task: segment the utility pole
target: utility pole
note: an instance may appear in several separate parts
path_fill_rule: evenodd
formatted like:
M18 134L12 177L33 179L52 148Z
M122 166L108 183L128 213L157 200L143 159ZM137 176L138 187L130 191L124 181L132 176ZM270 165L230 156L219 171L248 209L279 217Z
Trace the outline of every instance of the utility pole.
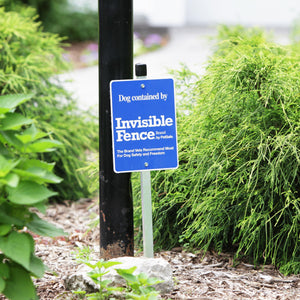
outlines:
M108 259L121 256L133 256L133 207L131 194L130 173L116 174L113 170L110 96L110 81L121 79L133 79L133 0L98 0L99 8L99 72L100 94L99 112L100 126L100 232L100 252L101 258Z

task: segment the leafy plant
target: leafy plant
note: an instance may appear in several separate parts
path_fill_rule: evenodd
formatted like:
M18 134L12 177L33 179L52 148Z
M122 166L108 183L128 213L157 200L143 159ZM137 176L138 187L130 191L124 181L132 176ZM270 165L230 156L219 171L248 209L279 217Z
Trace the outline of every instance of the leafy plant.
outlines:
M11 93L35 93L31 101L24 104L18 109L28 116L38 120L37 127L47 132L51 132L52 137L64 143L65 147L56 152L47 153L39 156L43 159L56 162L55 171L58 175L64 178L63 182L53 187L59 194L62 199L76 200L80 198L89 196L88 185L89 180L87 175L76 171L85 165L87 152L96 152L98 147L98 126L95 118L91 113L80 111L75 101L62 87L55 74L68 70L68 64L63 60L62 39L56 35L42 31L40 24L36 22L35 11L31 8L23 8L18 12L6 12L4 8L0 8L0 95Z
M99 260L95 263L91 263L90 253L89 249L84 248L79 250L76 256L78 262L85 264L93 270L87 274L99 287L99 292L88 294L84 291L78 291L72 292L78 295L85 295L89 300L106 299L115 299L114 296L130 299L149 300L156 300L159 294L153 286L153 285L163 282L155 278L149 278L146 274L142 273L135 275L132 273L136 270L136 266L129 269L116 269L117 273L126 281L126 288L112 286L112 280L103 279L104 275L110 272L111 267L121 264L120 262Z
M124 279L125 279L128 286L126 294L126 297L130 299L141 300L156 300L159 294L159 292L157 292L153 286L154 285L162 282L162 281L152 277L150 279L145 273L141 273L137 275L132 274L136 269L136 267L133 267L129 269L116 269L117 273Z
M88 275L99 287L99 292L90 294L87 294L86 291L73 291L74 294L86 296L89 300L96 299L94 300L101 299L109 299L109 296L113 294L116 291L122 291L123 289L118 287L114 287L110 286L111 280L103 280L103 276L109 272L109 268L115 265L121 264L118 262L113 262L105 261L101 259L95 263L91 263L91 252L90 248L86 247L85 248L79 249L76 254L76 259L79 263L83 263L91 268L91 272L88 273Z
M109 280L103 280L103 276L109 272L108 268L121 263L115 262L105 262L104 260L100 260L94 264L87 262L84 263L91 268L92 268L92 271L88 273L89 277L98 285L99 285L99 292L90 294L87 295L87 299L93 300L102 299L107 299L109 296L114 294L114 292L118 291L122 291L123 289L119 287L114 287L110 286L111 281Z
M81 12L77 11L73 11L61 6L57 7L56 14L53 14L51 19L44 19L43 23L47 31L59 34L61 36L67 37L68 41L76 42L83 41L98 41L98 12L90 11ZM74 24L80 24L80 26L74 26Z
M184 85L179 88L188 104L179 105L178 132L180 166L178 170L163 172L156 172L153 177L154 223L154 237L157 247L169 248L177 244L185 244L206 250L212 248L218 251L233 250L238 255L246 255L256 263L270 262L284 269L286 273L292 272L299 273L300 249L299 245L300 223L299 197L300 185L300 122L300 60L299 53L268 41L261 35L246 35L236 36L229 35L219 42L216 52L210 60L204 77L195 80L195 75L184 68L178 72L180 82ZM194 82L190 85L189 78Z
M52 173L54 164L35 159L35 153L54 151L56 147L61 147L61 142L47 138L47 134L36 129L34 121L16 112L17 106L29 100L33 95L12 95L0 96L0 252L0 293L13 300L37 299L36 292L30 276L42 277L45 267L43 263L34 253L34 241L29 232L34 232L40 235L46 235L51 237L65 235L63 231L42 220L32 209L33 207L45 212L45 203L48 198L57 194L46 187L48 183L59 183L62 179Z
M55 33L67 38L70 41L82 41L91 40L98 41L98 14L94 11L76 11L75 12L68 0L54 0L50 1L46 0L18 0L14 1L6 0L2 0L0 3L8 10L20 11L20 7L32 6L38 12L38 19L43 25L44 31ZM74 26L74 24L80 24L80 26Z

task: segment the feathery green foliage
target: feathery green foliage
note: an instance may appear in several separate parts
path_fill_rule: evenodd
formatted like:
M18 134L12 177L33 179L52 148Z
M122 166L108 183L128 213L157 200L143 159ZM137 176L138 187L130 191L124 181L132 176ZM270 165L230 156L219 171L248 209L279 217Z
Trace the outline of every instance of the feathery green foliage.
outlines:
M296 19L293 23L291 37L292 42L295 44L299 44L300 42L300 18Z
M178 115L178 133L180 166L178 170L163 172L156 172L153 177L154 237L156 247L169 248L179 244L184 244L206 250L213 247L216 251L235 250L237 255L246 255L256 263L273 263L286 273L300 273L300 194L300 54L288 47L284 47L268 41L261 32L255 34L242 30L240 34L222 33L217 49L208 63L206 73L202 79L185 68L178 72L182 99Z

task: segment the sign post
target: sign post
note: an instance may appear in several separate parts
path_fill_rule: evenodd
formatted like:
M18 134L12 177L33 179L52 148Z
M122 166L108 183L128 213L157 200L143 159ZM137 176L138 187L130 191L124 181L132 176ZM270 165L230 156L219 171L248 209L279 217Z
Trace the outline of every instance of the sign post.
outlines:
M151 185L151 175L150 171L141 171L141 190L142 212L143 235L143 244L144 256L147 257L152 258L154 257L153 244L153 235L152 212L152 208Z
M153 241L152 207L151 184L151 174L149 170L145 170L140 172L141 178L141 191L142 213L143 235L143 246L144 256L150 258L154 258ZM136 79L145 79L147 76L147 69L145 64L136 64L135 67Z
M133 208L131 194L130 173L117 174L113 172L113 162L111 132L110 84L110 80L123 79L132 79L133 75L133 37L132 22L133 0L98 0L99 8L99 76L100 91L99 114L100 126L99 130L100 148L100 239L100 253L102 258L107 259L122 256L134 256Z
M137 171L141 172L141 183L143 220L144 254L147 257L153 257L152 209L151 194L151 170L173 169L178 167L177 140L175 99L174 94L174 83L173 79L150 79L142 78L140 74L136 80L115 80L111 82L111 96L113 155L114 169L116 173L132 172Z

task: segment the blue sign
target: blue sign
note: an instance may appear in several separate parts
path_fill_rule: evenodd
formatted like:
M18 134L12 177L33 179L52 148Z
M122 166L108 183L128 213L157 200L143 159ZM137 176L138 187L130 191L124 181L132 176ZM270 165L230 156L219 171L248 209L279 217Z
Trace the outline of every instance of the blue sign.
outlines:
M119 80L111 82L111 99L113 152L114 170L117 173L148 170L171 169L178 167L177 142L176 120L174 90L174 83L173 79L141 79L137 80Z

